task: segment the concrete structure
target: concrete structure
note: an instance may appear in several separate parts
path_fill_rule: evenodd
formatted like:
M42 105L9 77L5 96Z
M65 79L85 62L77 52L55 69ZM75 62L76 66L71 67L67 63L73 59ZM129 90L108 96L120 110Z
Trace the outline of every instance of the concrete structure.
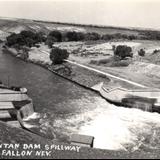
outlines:
M98 88L101 95L107 100L114 103L122 105L127 107L134 108L138 108L143 110L152 112L157 111L155 112L160 112L160 91L159 89L145 88L138 88L130 90L125 88L119 87L121 86L116 86L108 84L109 85L105 85L102 83L100 83Z
M70 139L70 141L72 145L76 145L86 147L91 147L92 149L94 141L94 137L92 136L83 135L77 134L73 134Z
M2 84L0 84L0 119L1 121L5 121L6 123L15 127L26 127L21 125L23 124L19 122L21 121L19 120L23 121L23 118L26 118L34 113L34 109L33 107L32 100L28 97L27 93L27 89L23 88L11 87L12 88L7 87ZM17 116L20 115L19 117Z

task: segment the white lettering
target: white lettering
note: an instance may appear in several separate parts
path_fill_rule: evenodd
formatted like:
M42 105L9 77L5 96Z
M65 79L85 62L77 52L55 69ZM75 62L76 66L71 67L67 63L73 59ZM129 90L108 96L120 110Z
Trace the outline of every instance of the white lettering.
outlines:
M41 145L39 144L23 144L23 149L27 150L28 149L41 149Z
M36 156L41 156L42 157L47 156L51 156L51 151L36 151Z

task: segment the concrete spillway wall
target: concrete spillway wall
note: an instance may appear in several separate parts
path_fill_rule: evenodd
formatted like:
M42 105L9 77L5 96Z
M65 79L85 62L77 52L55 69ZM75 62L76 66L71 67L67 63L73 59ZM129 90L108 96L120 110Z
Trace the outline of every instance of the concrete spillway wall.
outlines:
M14 101L22 101L28 99L28 96L26 94L18 93L0 93L0 102L5 102L9 101L7 102Z
M21 87L19 91L14 91L16 90L8 88L4 86L0 88L0 119L6 122L10 121L11 122L15 122L15 120L18 124L17 118L19 120L23 121L23 119L28 117L32 115L34 113L34 109L32 101L27 94L27 89ZM19 112L20 114L20 115L19 119L17 117ZM25 127L22 124L24 123L19 123L23 126L21 127ZM5 112L5 116L4 114ZM8 118L9 116L9 120Z
M21 107L20 110L19 109L22 119L24 119L30 116L34 113L34 107L32 101L29 101L31 102Z

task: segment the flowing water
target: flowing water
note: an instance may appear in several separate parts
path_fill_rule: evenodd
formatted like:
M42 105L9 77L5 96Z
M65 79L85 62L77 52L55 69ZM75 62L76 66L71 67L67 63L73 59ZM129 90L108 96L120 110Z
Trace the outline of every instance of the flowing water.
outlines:
M99 95L92 92L72 83L54 74L39 66L19 60L7 54L0 52L0 79L3 83L13 85L23 86L27 88L29 95L33 100L36 113L26 121L34 121L35 126L40 126L42 132L46 135L48 131L56 138L62 141L66 141L67 142L71 134L74 133L90 135L95 137L94 147L103 149L124 150L128 150L132 151L137 150L150 150L160 148L160 114L146 112L136 109L130 109L122 107L118 107L108 103L102 98ZM32 125L28 125L28 127L32 127Z

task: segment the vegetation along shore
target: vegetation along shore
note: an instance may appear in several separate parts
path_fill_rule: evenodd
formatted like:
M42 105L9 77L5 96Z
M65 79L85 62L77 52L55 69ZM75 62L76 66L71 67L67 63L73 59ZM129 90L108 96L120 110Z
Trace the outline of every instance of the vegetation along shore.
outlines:
M128 29L109 27L93 27L80 25L62 24L39 22L32 21L28 22L18 20L20 21L14 24L16 29L12 30L7 34L4 33L2 38L5 43L3 47L4 51L9 50L14 55L26 61L38 64L52 71L77 83L90 88L95 85L101 82L107 83L110 81L114 81L115 83L119 83L128 87L128 84L106 77L105 75L94 72L88 70L63 61L66 59L95 68L101 71L110 73L114 75L149 87L160 88L160 86L158 82L160 75L158 71L159 67L159 53L160 49L159 44L160 35L159 31L153 30ZM3 20L2 24L4 25L10 20ZM23 23L23 26L28 25L24 28L20 27ZM39 29L33 29L39 26ZM45 25L46 29L43 29Z

